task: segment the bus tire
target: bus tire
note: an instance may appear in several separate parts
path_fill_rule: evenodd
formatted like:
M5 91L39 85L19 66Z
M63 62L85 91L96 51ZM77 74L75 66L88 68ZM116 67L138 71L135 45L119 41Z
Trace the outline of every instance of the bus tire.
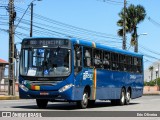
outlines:
M123 87L121 90L120 99L118 100L119 102L118 101L119 105L121 105L121 106L125 104L125 89Z
M89 100L88 103L88 107L93 107L95 104L95 100Z
M48 101L47 99L36 99L36 101L38 108L43 109L47 107Z
M80 109L84 109L87 108L88 104L88 100L89 102L88 97L88 91L85 90L83 94L83 96L82 100L78 101L77 100L77 105Z
M125 104L128 105L129 105L131 97L131 93L129 89L128 89L126 93Z
M111 104L114 106L118 105L117 104L117 100L111 100Z

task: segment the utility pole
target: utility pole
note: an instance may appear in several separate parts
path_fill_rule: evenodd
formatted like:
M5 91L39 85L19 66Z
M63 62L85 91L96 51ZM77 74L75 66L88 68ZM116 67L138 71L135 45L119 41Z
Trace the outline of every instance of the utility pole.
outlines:
M31 16L30 29L30 37L34 36L33 35L33 8L34 4L32 4L36 1L43 1L41 0L32 0L32 1L29 6L31 6ZM27 10L29 8L28 6Z
M124 9L123 13L124 11L124 15L123 28L123 40L122 49L126 50L126 0L124 0Z
M16 14L14 10L14 0L9 0L9 7L8 5L9 9L9 68L8 72L9 76L8 75L9 81L8 94L11 95L15 95L15 81L14 66L14 19Z
M30 37L32 37L32 32L33 20L33 2L31 2L31 16L30 29Z

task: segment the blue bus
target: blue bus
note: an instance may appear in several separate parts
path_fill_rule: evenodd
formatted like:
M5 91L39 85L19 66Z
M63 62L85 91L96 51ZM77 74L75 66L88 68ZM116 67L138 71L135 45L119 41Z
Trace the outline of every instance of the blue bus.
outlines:
M46 108L49 101L52 102L57 101L61 101L76 102L78 107L84 109L90 106L94 105L96 100L110 100L113 105L128 105L131 99L137 98L142 96L143 92L143 85L144 81L143 70L143 55L110 47L102 44L74 38L67 39L65 38L48 38L40 37L38 38L27 38L23 39L21 49L20 59L19 84L19 93L21 99L36 99L37 106L40 108Z

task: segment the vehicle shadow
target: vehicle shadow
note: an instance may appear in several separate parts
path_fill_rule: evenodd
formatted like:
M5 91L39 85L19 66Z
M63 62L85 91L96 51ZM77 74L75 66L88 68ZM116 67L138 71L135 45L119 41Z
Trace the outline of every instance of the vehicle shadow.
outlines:
M46 109L40 109L43 110L77 110L79 109L76 104L77 103L71 103L65 102L67 103L61 102L63 103L59 103L53 102L55 103L49 103ZM114 105L113 105L109 102L96 102L93 106L86 108L89 109L96 108L111 107L119 107ZM26 105L24 106L12 106L12 108L15 108L28 109L36 110L37 109L38 111L39 107L38 109L37 105ZM131 103L127 106L135 105L136 104L140 104L138 103Z

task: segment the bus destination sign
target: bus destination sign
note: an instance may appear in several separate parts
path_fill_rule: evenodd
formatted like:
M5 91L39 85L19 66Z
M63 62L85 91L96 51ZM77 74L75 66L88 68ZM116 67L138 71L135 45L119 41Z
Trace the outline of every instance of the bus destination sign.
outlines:
M39 46L68 46L69 45L69 41L68 40L60 39L40 39L42 40L32 39L34 40L30 40L26 43L24 44L26 45Z

